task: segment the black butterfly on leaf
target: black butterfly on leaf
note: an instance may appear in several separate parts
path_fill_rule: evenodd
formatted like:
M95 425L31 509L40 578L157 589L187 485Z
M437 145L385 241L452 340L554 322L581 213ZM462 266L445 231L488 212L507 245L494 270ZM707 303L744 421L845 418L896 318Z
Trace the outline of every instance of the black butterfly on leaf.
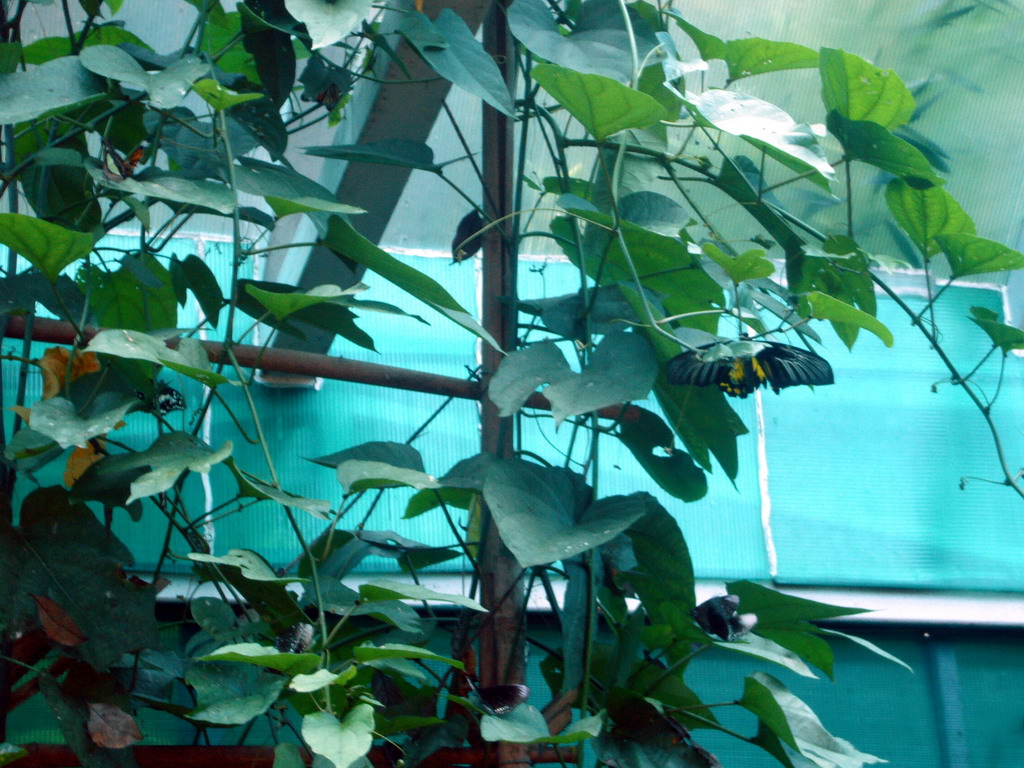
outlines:
M480 688L474 687L474 703L488 715L497 716L503 716L512 712L530 696L530 688L521 684L502 684Z
M140 390L136 390L136 395L143 404L143 409L160 416L165 416L174 411L185 410L186 402L181 392L167 385L163 385L158 388L152 396Z
M757 616L753 614L738 614L740 599L737 595L726 595L711 598L698 605L691 613L698 624L704 631L725 641L733 641L747 634L757 624Z
M478 233L484 226L483 220L478 210L474 209L460 220L451 245L451 251L454 264L470 258L480 250L483 244L483 237Z
M666 375L670 384L704 386L717 385L729 396L745 398L759 387L768 386L777 393L784 388L797 385L828 385L834 383L833 371L827 360L811 351L772 341L743 341L731 344L712 343L676 356L667 363Z

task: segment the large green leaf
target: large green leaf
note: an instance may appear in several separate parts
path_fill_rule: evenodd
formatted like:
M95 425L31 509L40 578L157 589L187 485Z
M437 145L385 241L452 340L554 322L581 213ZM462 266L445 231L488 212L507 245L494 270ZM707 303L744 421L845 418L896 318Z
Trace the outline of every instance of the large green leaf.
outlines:
M357 232L345 220L333 215L322 244L340 256L361 264L478 336L497 348L497 344L485 329L436 281L404 263L379 248Z
M792 694L781 682L769 675L757 672L747 678L743 697L740 701L741 706L754 713L772 732L798 752L823 768L861 768L867 764L886 762L880 758L860 752L849 743L830 734L807 704Z
M201 661L230 661L270 668L291 675L308 673L315 669L319 663L319 656L314 653L295 653L283 652L272 646L266 646L255 643L239 643L224 646L197 659Z
M486 52L462 19L451 9L443 8L434 21L418 11L409 13L399 30L437 73L454 84L486 102L499 111L511 116L514 111L513 102L500 71L491 55Z
M703 470L696 466L691 456L683 450L674 446L673 433L661 418L648 410L633 406L621 419L617 435L652 479L664 490L673 496L684 501L696 501L706 495L708 487L707 479Z
M714 645L721 649L755 657L769 661L784 667L804 677L815 678L815 674L797 654L778 643L760 635L751 633L735 641L714 641Z
M155 593L151 586L137 585L125 577L124 570L133 564L131 553L96 517L85 505L71 504L65 489L53 487L33 490L22 503L18 528L0 520L0 621L5 626L22 626L37 619L37 606L31 595L50 595L87 637L75 650L98 670L122 660L124 654L156 646L158 641L154 617Z
M828 129L840 142L849 158L859 160L924 187L941 184L943 180L935 174L928 160L921 151L908 142L897 137L884 127L874 122L850 120L836 111L831 111L827 118Z
M655 499L647 493L607 497L588 504L589 489L582 485L582 479L565 470L544 467L517 459L501 461L490 468L484 486L484 497L506 545L523 567L550 563L568 558L609 541L658 505Z
M497 370L488 383L487 396L498 408L501 416L510 416L519 410L534 391L540 386L547 383L555 383L573 375L564 355L553 341L547 340L512 352L503 358Z
M619 331L606 336L595 349L586 366L579 374L571 373L548 386L543 392L551 404L556 425L568 417L593 411L603 407L647 398L658 372L657 360L649 344L641 334Z
M669 117L662 106L653 97L628 87L617 81L601 75L585 74L551 64L542 64L534 67L530 74L555 100L569 111L597 141L603 141L612 135L626 129L635 129L647 127Z
M1001 243L971 234L961 233L957 234L938 234L934 238L950 264L952 277L957 278L972 275L1021 269L1024 265L1024 254Z
M94 180L103 184L144 198L149 197L161 200L204 207L225 215L231 214L236 206L236 200L229 187L221 183L204 180L193 180L169 172L147 171L145 178L129 178L118 181L108 179L99 168L89 168L88 171Z
M457 669L464 669L464 665L458 660L438 654L424 647L394 643L386 643L380 646L368 645L359 646L353 649L353 658L358 662L364 663L381 659L420 659L445 663Z
M41 118L47 115L68 112L105 97L106 91L103 81L91 73L80 64L78 57L65 56L25 71L0 74L0 124L13 124Z
M880 338L886 346L892 347L894 340L892 334L884 324L873 316L847 303L819 291L811 291L800 298L800 310L802 315L819 319L824 319L860 327L871 332Z
M280 217L292 212L292 207L347 215L363 213L362 209L342 203L326 188L289 167L269 163L249 158L240 158L234 174L240 191L266 198Z
M993 343L1005 352L1016 349L1024 349L1024 330L1001 322L997 313L987 308L974 306L970 308L971 320L984 330L991 339Z
M331 712L314 712L303 717L301 729L303 739L314 753L325 758L336 768L348 768L365 756L369 751L373 741L374 723L374 710L368 703L358 703L339 721Z
M284 0L285 9L297 20L306 26L312 41L312 47L316 49L335 44L350 34L370 13L372 6L372 0ZM345 768L345 764L337 764L337 768Z
M245 549L230 549L226 555L216 556L204 553L193 552L188 554L189 559L199 562L214 563L239 568L242 576L250 580L283 583L301 582L306 580L296 577L279 576L276 572L264 558L254 551Z
M794 69L817 68L819 63L818 51L796 43L772 41L756 37L725 41L706 33L684 20L680 12L675 9L667 9L667 13L675 18L676 22L691 38L697 46L702 58L706 60L719 59L724 60L728 68L728 78L730 82L746 77L769 72Z
M225 462L234 475L238 485L238 496L261 499L272 500L286 507L301 509L320 519L327 519L332 506L329 501L298 496L285 491L261 480L252 474L240 469L232 458Z
M228 109L238 104L263 98L263 94L250 92L240 93L227 88L211 78L204 78L197 81L193 87L194 92L216 110L220 111Z
M708 89L686 103L695 114L721 130L740 137L798 173L814 172L813 179L827 189L829 180L834 179L834 170L827 160L815 134L809 125L799 124L787 113L773 104L751 96L720 89Z
M912 95L900 78L891 70L883 70L852 54L836 49L822 48L820 52L820 68L822 83L822 98L827 111L835 110L851 121L870 121L887 129L892 130L908 122L914 113L915 103Z
M110 407L94 411L86 415L80 415L75 405L70 401L62 397L52 397L38 402L33 407L31 413L32 429L58 443L61 448L72 446L85 447L90 439L103 435L115 428L131 407L137 405L137 400L129 399L111 403Z
M152 254L128 254L120 261L120 268L111 271L93 262L80 269L76 277L82 292L87 295L97 326L135 331L175 328L177 324L177 305L171 272Z
M148 92L150 105L158 109L173 109L179 106L194 82L209 72L209 65L198 58L187 56L172 62L166 68L154 73L147 72L133 57L123 50L113 45L96 45L84 49L80 56L81 65L96 74Z
M701 246L704 253L724 270L730 280L736 283L768 277L774 274L776 268L765 256L765 251L758 249L751 249L735 257L728 255L712 243L706 243Z
M411 584L388 580L377 579L360 585L359 590L360 597L367 601L390 601L398 598L414 600L447 602L477 611L486 612L485 608L473 599L460 595L440 593L417 584Z
M663 507L656 505L651 511L628 528L625 533L632 543L636 566L629 572L628 577L652 619L659 623L668 623L662 609L667 605L671 605L688 614L696 605L694 572L685 540L677 523Z
M246 664L201 663L192 665L186 673L185 680L195 691L198 705L187 715L191 719L218 725L241 725L262 714L275 702L287 682L287 678Z
M426 143L402 139L393 139L352 145L306 146L303 151L314 156L358 162L400 166L438 172L442 167L434 162L433 150Z
M942 187L934 186L923 188L913 186L902 179L897 178L890 181L886 189L885 198L889 209L898 224L927 260L940 250L933 238L940 234L975 234L974 221L964 211L954 197Z
M584 718L571 725L564 734L552 735L544 717L536 708L523 704L508 714L500 716L484 715L481 719L481 738L488 742L535 743L549 743L556 744L573 743L592 738L600 733L604 720L599 714Z
M631 48L635 45L638 58L643 59L658 44L650 27L632 7L628 8L632 29L627 31L620 6L613 0L590 0L574 10L576 14L571 30L567 32L552 14L552 8L542 0L517 0L508 11L508 22L513 35L530 51L545 60L578 72L601 75L625 82L632 78Z
M0 242L22 256L45 275L51 283L55 283L61 271L73 262L86 256L92 250L93 238L89 233L75 232L35 217L14 213L0 213Z
M182 473L187 470L207 474L214 465L223 461L230 455L233 447L231 441L226 441L216 452L202 441L185 432L172 432L159 435L148 449L139 452L119 454L106 457L91 467L82 480L87 488L117 488L122 495L124 484L130 483L127 499L116 502L127 506L136 500L165 491L170 488Z
M726 586L728 593L740 597L740 611L745 612L754 612L758 617L758 628L789 628L804 622L853 615L869 612L865 609L838 606L789 595L746 580L730 582Z
M211 370L209 360L202 343L195 339L181 339L177 349L168 348L162 339L139 332L122 330L105 330L95 334L86 349L93 352L125 358L148 361L160 364L211 387L227 382L227 378Z

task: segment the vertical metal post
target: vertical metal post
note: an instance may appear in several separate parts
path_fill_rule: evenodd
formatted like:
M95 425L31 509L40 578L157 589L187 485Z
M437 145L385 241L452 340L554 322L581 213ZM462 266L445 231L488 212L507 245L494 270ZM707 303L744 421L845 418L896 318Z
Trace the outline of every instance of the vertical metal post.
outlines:
M479 654L481 682L485 685L523 682L525 675L524 631L525 601L519 564L501 541L493 521L485 511L483 543L480 556L482 602L490 611L480 638ZM484 325L504 351L512 351L516 341L516 256L508 233L513 229L509 219L504 219L500 226L490 229L483 244L483 284L482 317ZM514 169L514 124L511 118L483 104L483 155L484 197L487 213L495 220L512 213ZM514 49L507 25L506 0L496 0L484 22L484 47L497 63L510 89L514 93ZM482 449L501 458L510 457L514 449L511 419L499 417L496 407L484 396L481 417ZM530 764L524 745L501 743L498 750L496 765ZM486 344L483 353L483 370L489 376L497 369L503 354Z

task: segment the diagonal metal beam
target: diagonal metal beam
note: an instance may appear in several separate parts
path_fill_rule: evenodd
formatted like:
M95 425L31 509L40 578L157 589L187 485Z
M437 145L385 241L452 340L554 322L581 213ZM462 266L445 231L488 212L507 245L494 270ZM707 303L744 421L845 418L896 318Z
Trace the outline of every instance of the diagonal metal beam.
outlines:
M396 51L400 63L392 61L381 78L391 83L382 85L356 143L365 143L399 138L426 143L451 87L450 82L438 76L403 39ZM352 218L352 225L372 242L379 243L409 180L412 169L398 166L349 162L335 191L339 200L368 212ZM328 248L312 247L298 282L299 286L306 289L327 283L349 285L357 281L360 275L352 272ZM490 3L486 0L424 0L423 11L428 17L435 18L442 8L448 8L460 16L474 33L479 29ZM309 337L305 341L279 333L271 347L325 353L333 340L333 335L303 324L303 332ZM422 81L402 84L403 80Z

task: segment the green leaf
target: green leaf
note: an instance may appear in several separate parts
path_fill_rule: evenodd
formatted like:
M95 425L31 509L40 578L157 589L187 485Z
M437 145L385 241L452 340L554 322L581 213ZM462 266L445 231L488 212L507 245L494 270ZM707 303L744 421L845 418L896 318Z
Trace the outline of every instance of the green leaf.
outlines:
M374 461L414 470L423 471L424 467L422 458L418 450L407 444L384 441L371 441L324 456L310 459L314 463L331 468L335 468L345 461L356 459L366 461Z
M729 256L712 243L706 243L701 246L704 253L724 270L729 278L735 283L769 277L775 273L775 267L765 256L765 251L758 249L752 249L745 252L736 257Z
M882 126L874 122L849 120L836 111L828 113L827 124L830 132L839 140L849 158L862 161L888 172L924 187L942 184L942 179L935 174L924 154L908 142L895 136Z
M359 703L346 713L340 722L331 712L314 712L303 717L301 729L302 737L314 753L327 759L336 768L348 768L369 753L373 741L374 721L373 709L369 704Z
M242 576L250 580L283 583L303 582L307 580L296 577L279 577L276 572L264 558L254 551L243 549L230 549L226 555L218 556L202 553L192 552L187 555L189 559L200 562L213 563L240 568Z
M549 563L568 558L611 540L658 504L646 493L608 497L587 505L589 493L582 485L581 478L561 469L543 467L520 460L506 460L491 466L484 485L484 497L507 546L523 567Z
M382 250L358 233L340 217L331 216L327 236L322 240L322 244L340 256L364 265L369 269L465 328L496 348L497 344L491 336L440 284Z
M658 43L651 29L633 6L628 11L632 28L627 31L621 9L616 3L602 2L585 2L572 10L573 18L572 29L568 31L552 14L552 8L543 0L516 0L508 12L508 23L513 34L524 46L541 59L578 72L602 75L623 82L631 79L631 48L635 47L637 55L642 61Z
M434 477L420 471L395 466L381 462L353 459L340 463L336 470L337 478L347 495L371 488L384 488L406 486L419 490L427 488L439 488L440 485Z
M106 97L105 83L80 65L79 57L63 56L26 71L18 71L0 75L0 124L14 124L44 117L48 115L74 111L87 104Z
M869 121L890 130L909 122L914 112L916 104L910 92L894 71L880 69L857 56L838 49L822 48L820 52L820 68L822 83L822 99L827 111L837 110L844 117L854 121Z
M488 384L487 396L498 407L500 416L509 416L517 412L538 387L546 383L555 383L573 375L565 357L553 341L547 340L510 353L503 358L496 372Z
M510 116L514 114L514 105L500 71L491 55L486 52L462 19L449 8L443 8L434 21L417 11L408 14L399 31L439 75L484 101L499 111Z
M266 712L277 699L285 686L287 678L248 665L194 664L186 671L185 680L195 691L198 706L188 714L188 718L218 725L240 725Z
M32 595L52 595L88 638L74 649L75 654L98 669L104 669L120 661L125 654L156 647L159 641L154 617L155 593L152 587L136 585L124 577L124 570L133 564L132 554L119 539L99 521L93 511L83 504L70 504L67 491L57 486L30 491L21 504L19 526L14 528L9 522L0 521L0 622L5 626L26 626L37 621L38 609Z
M305 768L305 762L297 744L284 742L277 744L274 748L274 757L272 768Z
M215 276L205 261L196 255L189 255L180 263L183 274L188 287L194 294L204 315L212 327L217 327L219 314L224 302L223 294Z
M162 339L139 332L120 330L105 330L96 334L90 341L85 350L129 359L144 360L160 364L210 387L228 382L227 378L211 370L207 354L201 342L192 338L181 339L177 349L168 348Z
M971 307L970 311L973 316L971 320L984 330L995 345L1002 349L1004 353L1016 349L1024 349L1024 330L1016 327L999 322L997 313L989 309L981 307Z
M306 26L311 39L313 50L338 43L350 34L371 11L373 0L285 0L284 5L290 15ZM338 768L344 768L348 764L335 761Z
M406 167L437 172L443 167L434 162L433 150L426 143L402 139L393 139L350 145L313 146L302 148L307 154L332 159Z
M711 644L722 649L756 657L775 663L805 677L816 678L816 676L798 655L775 642L752 632L735 641L715 641Z
M322 211L347 215L363 213L362 209L341 203L331 191L289 167L277 165L249 158L241 158L235 170L236 182L240 190L250 194L264 197L280 217L301 210Z
M840 637L849 640L874 653L904 668L909 672L913 672L912 668L900 659L867 640L857 636L848 634L835 630L818 627L816 629L817 633L832 637Z
M440 593L415 584L409 584L388 580L378 579L360 585L359 590L360 597L364 600L372 601L393 600L397 598L415 600L438 601L456 604L477 611L486 612L485 608L473 599L459 595Z
M726 583L728 593L740 597L740 611L755 613L758 617L758 631L762 628L790 628L804 622L865 613L866 609L837 606L794 596L745 580Z
M706 495L708 486L706 475L694 462L691 456L683 450L675 447L672 431L658 415L634 405L620 420L618 436L648 474L664 490L676 498L686 501L696 501Z
M330 501L297 496L275 487L240 469L232 459L228 459L226 463L228 467L233 473L238 484L239 496L275 501L285 507L301 509L320 519L328 519L328 513L332 510Z
M109 271L95 262L85 265L79 270L76 279L82 292L87 295L98 325L132 331L147 331L153 328L162 329L174 328L177 324L177 305L172 275L155 256L148 254L127 254L122 258L119 269Z
M317 668L320 657L314 653L290 653L279 651L274 646L266 646L255 643L239 643L225 646L198 658L199 661L232 661L275 669L288 675L306 674Z
M971 275L1014 270L1024 268L1024 255L998 242L970 234L938 234L934 238L949 262L951 269L951 277L955 279Z
M291 314L307 307L342 297L364 290L365 286L358 284L344 289L336 285L323 285L314 287L304 292L285 293L281 292L264 290L253 284L247 284L244 289L277 318L283 319Z
M544 390L544 394L550 402L556 426L570 416L587 413L606 406L647 398L658 373L658 362L649 344L641 334L624 331L618 331L604 337L580 374L572 373L553 383Z
M880 338L886 346L891 347L894 342L892 334L883 323L871 315L849 304L819 291L811 291L800 298L800 312L802 316L828 320L844 323L862 328L871 332Z
M722 131L738 136L798 173L815 172L814 181L828 190L828 181L834 178L834 170L827 160L816 136L810 126L798 123L787 113L773 104L751 96L720 89L709 89L686 103L694 113Z
M193 90L205 101L217 111L225 110L238 104L259 99L265 96L260 93L238 93L222 86L216 80L205 78L194 83Z
M88 172L95 181L140 197L147 197L209 208L221 214L228 215L234 211L236 200L229 187L222 183L203 180L192 180L168 172L148 171L145 179L130 178L119 181L108 179L99 168L88 168Z
M975 234L975 225L970 216L964 212L954 197L942 187L933 186L922 189L898 178L890 181L886 189L885 198L889 209L898 224L927 260L938 252L939 248L933 238L940 234Z
M499 717L484 714L480 722L480 736L486 742L537 743L551 738L544 716L534 707L522 703L510 713Z
M794 43L772 41L756 37L725 41L703 32L684 20L678 10L668 8L667 12L691 38L697 46L703 60L719 59L726 62L728 69L728 78L730 82L746 77L781 70L816 68L819 64L818 52L805 46Z
M72 231L35 217L14 213L0 213L0 242L22 256L45 275L51 283L55 283L61 271L70 264L88 255L92 248L93 240L91 234Z
M21 63L23 48L21 42L4 42L0 44L0 76L10 74L16 71ZM7 746L13 746L15 745L0 745L0 750Z
M59 396L39 401L33 407L31 413L32 429L58 443L61 448L72 446L86 447L89 439L103 435L112 430L125 416L130 408L137 405L137 401L127 400L107 409L84 416L79 415L78 410L71 401Z
M188 56L175 60L162 70L152 73L148 72L128 53L113 45L95 45L84 49L79 58L83 67L96 74L148 92L150 105L157 109L173 109L179 106L194 82L209 71L209 66L197 57Z
M694 571L686 542L677 523L665 509L659 505L624 532L631 542L636 565L627 576L655 623L668 623L663 612L664 606L671 605L688 615L696 606Z
M329 686L335 684L342 678L342 674L335 674L326 669L320 669L311 674L302 674L294 675L292 679L289 683L288 687L301 693L309 693ZM350 667L351 672L355 672L354 668Z
M603 141L610 136L623 130L645 128L668 117L664 109L653 97L630 88L612 79L601 75L583 74L551 64L539 64L532 69L531 75L555 100L569 111L597 141Z
M422 647L393 643L388 643L380 646L367 645L359 646L353 649L353 658L358 662L363 663L380 659L420 659L441 662L460 670L464 669L463 664L458 660L441 655Z
M834 655L830 645L817 635L817 628L809 624L793 629L780 629L762 628L759 624L755 628L756 633L792 652L827 675L830 679L833 677ZM746 613L747 609L743 607L741 602L741 613Z
M792 694L781 682L767 674L757 672L748 677L741 705L754 713L774 733L801 754L820 766L831 768L862 768L866 764L886 762L880 758L860 752L847 742L830 734L807 704Z

